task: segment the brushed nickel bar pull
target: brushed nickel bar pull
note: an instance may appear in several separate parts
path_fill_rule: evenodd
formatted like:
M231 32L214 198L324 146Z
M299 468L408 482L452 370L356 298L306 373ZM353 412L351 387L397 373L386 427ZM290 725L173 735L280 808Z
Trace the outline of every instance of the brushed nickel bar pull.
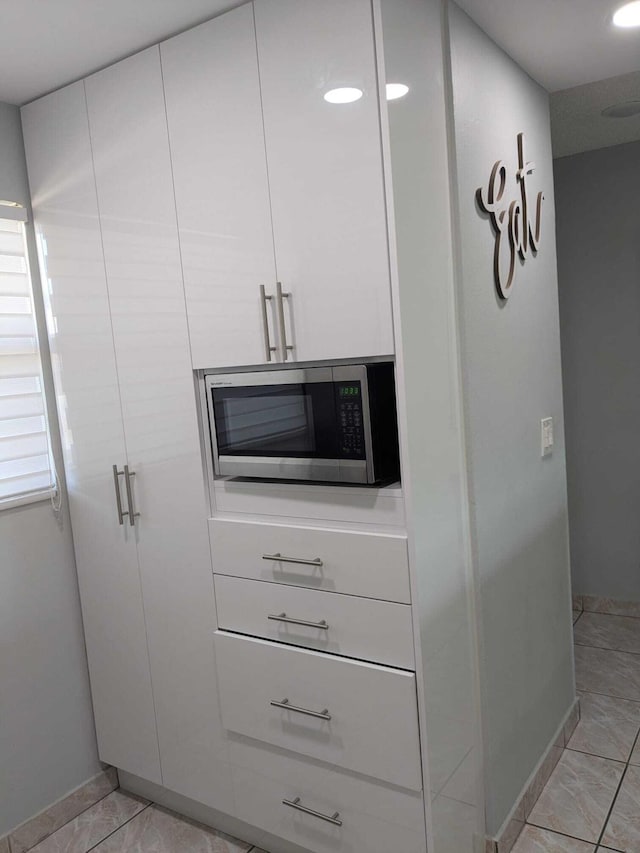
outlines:
M283 562L321 567L323 566L323 561L318 557L313 559L309 559L283 556L282 554L277 553L275 554L263 554L261 559L266 560Z
M326 721L330 721L332 719L331 715L326 708L320 712L296 706L290 704L290 703L287 697L282 700L271 700L269 705L276 707L292 711L297 713Z
M277 347L271 345L268 323L267 308L267 301L272 300L272 296L266 294L265 287L264 285L260 285L261 301L262 317L265 348L265 355L267 363L272 361L272 353L277 352Z
M135 472L130 471L128 465L124 465L124 470L127 500L129 509L128 516L129 514L130 526L135 526L135 518L140 516L140 512L134 512L133 495L131 485L131 478L135 476Z
M301 802L300 797L297 797L293 800L283 799L282 804L337 826L342 826L343 822L339 819L340 813L336 812L331 816L322 813L302 805Z
M329 626L325 619L318 622L297 619L289 617L284 612L278 615L272 614L268 615L268 620L284 622L284 623L297 625L325 630L328 630Z
M116 497L116 502L119 525L124 525L124 517L130 514L127 512L123 512L119 483L119 477L125 473L124 471L118 471L117 466L115 463L112 467Z
M290 297L290 293L286 292L283 292L281 282L277 281L276 284L276 297L278 312L281 348L283 361L287 361L288 352L292 351L295 347L287 344L286 333L284 310L284 305L283 300Z

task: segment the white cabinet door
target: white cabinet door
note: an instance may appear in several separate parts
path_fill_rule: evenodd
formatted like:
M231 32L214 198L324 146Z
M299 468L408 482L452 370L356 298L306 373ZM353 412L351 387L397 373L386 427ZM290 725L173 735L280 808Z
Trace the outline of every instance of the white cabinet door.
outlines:
M129 466L135 473L132 489L137 517L136 528L164 786L224 811L232 811L230 778L225 770L226 747L218 714L211 634L216 621L196 405L172 186L159 50L156 46L89 78L86 83L91 136Z
M287 342L294 347L289 357L296 360L369 356L393 353L391 304L375 57L370 0L256 0L254 5L277 270L284 291L291 294L284 307ZM356 87L364 93L357 102L332 105L324 99L325 92L340 87Z
M277 346L275 299L265 301L267 330L265 334L260 286L265 286L266 295L274 296L275 270L252 4L248 4L161 44L161 54L187 304L194 368L260 363L268 360L266 346Z
M121 471L126 460L122 418L88 128L84 87L81 81L25 107L22 114L35 221L41 250L42 278L48 306L48 325L63 446L100 759L158 783L161 779L156 728L136 545L132 529L118 523L112 466ZM124 483L118 478L125 509Z

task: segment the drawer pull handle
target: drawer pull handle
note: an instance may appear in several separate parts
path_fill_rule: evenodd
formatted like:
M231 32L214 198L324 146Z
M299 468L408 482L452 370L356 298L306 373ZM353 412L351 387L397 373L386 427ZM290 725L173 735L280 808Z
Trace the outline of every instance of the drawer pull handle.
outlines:
M320 819L336 826L342 826L343 822L339 818L339 812L335 812L332 816L326 815L302 805L300 801L300 797L297 797L293 800L283 799L282 803L287 806Z
M327 721L332 719L331 715L326 708L320 712L296 706L290 704L288 698L284 698L283 700L271 700L269 705L276 707L292 711L300 714Z
M309 559L293 557L286 557L279 553L274 554L263 554L262 559L266 560L283 562L321 567L323 566L323 561L319 558Z
M287 616L285 612L278 615L272 614L267 615L268 620L284 622L284 623L298 625L312 628L316 628L324 630L328 630L329 626L325 619L318 622L297 619Z

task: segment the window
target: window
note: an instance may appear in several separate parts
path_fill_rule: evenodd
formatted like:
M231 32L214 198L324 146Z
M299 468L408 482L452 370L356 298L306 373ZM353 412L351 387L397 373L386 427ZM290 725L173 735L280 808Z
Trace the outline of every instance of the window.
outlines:
M46 497L52 493L54 481L50 450L41 367L32 291L26 247L24 222L3 217L0 212L0 508L17 505Z

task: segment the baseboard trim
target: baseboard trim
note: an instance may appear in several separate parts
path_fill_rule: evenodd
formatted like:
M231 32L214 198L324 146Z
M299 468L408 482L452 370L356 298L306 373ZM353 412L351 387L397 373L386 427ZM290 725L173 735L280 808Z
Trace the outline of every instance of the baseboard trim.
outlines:
M640 601L622 600L583 594L573 595L573 610L580 611L598 613L610 615L640 617Z
M43 841L67 823L110 793L118 787L118 775L115 768L107 767L56 802L21 824L0 840L0 853L24 853Z
M575 699L538 763L521 792L510 814L495 837L486 839L485 853L510 853L524 827L525 823L571 737L580 719L580 710L579 699Z

